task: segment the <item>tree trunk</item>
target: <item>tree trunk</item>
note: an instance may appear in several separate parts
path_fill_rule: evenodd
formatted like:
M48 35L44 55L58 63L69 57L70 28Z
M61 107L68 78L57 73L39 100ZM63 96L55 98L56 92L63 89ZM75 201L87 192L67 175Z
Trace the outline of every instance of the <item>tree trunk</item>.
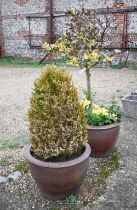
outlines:
M92 100L91 87L91 76L90 71L87 67L86 72L87 82L87 86L88 98L91 102Z

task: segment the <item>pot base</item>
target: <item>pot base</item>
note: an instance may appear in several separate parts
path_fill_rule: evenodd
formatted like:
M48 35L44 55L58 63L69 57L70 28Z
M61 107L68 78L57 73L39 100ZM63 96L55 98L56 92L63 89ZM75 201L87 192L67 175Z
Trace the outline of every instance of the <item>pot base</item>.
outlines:
M90 156L93 157L99 158L106 157L110 155L117 141L119 135L120 127L119 123L117 123L113 124L104 126L87 126L88 136L88 142L91 148L92 148Z
M83 182L87 172L89 162L89 158L88 158L91 152L90 146L86 143L85 149L83 153L80 157L77 158L69 161L63 162L56 162L58 163L52 162L48 162L36 159L36 158L32 156L30 150L30 146L27 150L25 155L27 160L29 161L30 170L31 174L43 195L48 198L54 200L62 200L66 198L69 195L78 193L79 190Z
M40 190L41 193L45 199L47 199L55 201L60 200L61 201L65 200L68 196L73 195L75 196L76 194L77 196L80 190L81 186L78 188L78 189L72 192L65 195L64 193L61 195L62 194L58 195L51 195L44 193Z
M115 148L115 144L110 150L104 153L100 154L94 154L93 151L90 155L90 157L99 158L103 158L111 156L111 154L114 148Z

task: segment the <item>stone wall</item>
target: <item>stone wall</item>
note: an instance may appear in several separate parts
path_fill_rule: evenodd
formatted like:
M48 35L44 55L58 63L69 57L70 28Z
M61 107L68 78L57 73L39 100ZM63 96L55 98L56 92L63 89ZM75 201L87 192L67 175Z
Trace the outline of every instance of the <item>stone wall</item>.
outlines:
M33 13L41 13L45 12L46 6L46 1L44 0L2 0L2 17L3 29L4 39L5 51L5 55L11 55L36 58L43 56L41 50L30 49L29 44L28 46L28 41L25 40L24 36L29 34L28 33L28 28L29 28L28 24L28 20L26 19L26 15ZM31 29L33 34L35 34L39 33L44 35L46 31L46 23L44 19L40 20L41 19L33 21L32 20Z
M27 15L37 13L41 13L48 12L49 8L49 0L1 0L2 4L2 26L3 30L4 42L3 47L6 55L19 56L35 58L41 58L44 54L41 49L30 49L28 42L29 27L28 22L26 18ZM62 11L66 10L70 8L75 8L79 9L84 5L85 8L100 8L113 7L115 0L81 0L54 0L54 11ZM31 32L35 37L38 33L40 37L44 37L49 27L49 23L48 19L33 19L31 22ZM134 39L135 43L137 40L137 36L133 34L137 32L137 15L134 13L130 13L128 18L130 23L128 27L128 31L131 35L131 39ZM62 33L65 29L65 17L55 19L55 30L57 34ZM130 6L137 6L137 0L123 0L122 2L126 3ZM34 38L35 45L37 43Z

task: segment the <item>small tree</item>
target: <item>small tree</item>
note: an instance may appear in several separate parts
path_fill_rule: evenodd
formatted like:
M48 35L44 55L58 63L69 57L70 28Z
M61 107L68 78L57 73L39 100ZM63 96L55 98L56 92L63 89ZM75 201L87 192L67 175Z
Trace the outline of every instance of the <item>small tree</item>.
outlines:
M85 68L87 80L87 85L88 99L90 100L92 99L91 88L91 79L90 68L91 68L105 60L107 61L111 61L111 58L105 55L104 51L102 51L104 47L104 41L106 33L111 33L114 28L115 28L113 18L109 16L111 15L106 14L102 16L98 16L95 12L86 9L82 9L82 11L78 11L74 9L70 9L67 13L67 17L68 19L66 33L61 36L55 43L51 45L47 43L44 43L43 46L47 53L49 53L53 55L63 54L67 59L69 64L83 68Z
M37 80L35 81L30 103L30 106L28 114L29 120L29 128L30 132L31 148L32 152L40 158L44 159L62 156L65 158L71 157L71 155L76 153L82 150L87 142L86 122L85 117L83 105L79 101L78 97L77 90L72 81L72 77L68 73L65 68L60 68L53 65L48 65Z

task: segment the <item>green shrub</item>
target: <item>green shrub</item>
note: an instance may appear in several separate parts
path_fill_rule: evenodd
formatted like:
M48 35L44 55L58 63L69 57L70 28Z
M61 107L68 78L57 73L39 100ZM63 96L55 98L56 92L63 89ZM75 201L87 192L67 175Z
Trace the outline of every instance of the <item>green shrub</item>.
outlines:
M30 139L32 146L32 152L39 157L45 159L55 157L62 155L65 157L71 156L73 154L80 151L83 148L87 141L86 124L84 113L84 107L79 103L78 97L77 90L73 84L72 78L66 70L65 68L58 68L53 65L48 65L39 78L35 81L31 99L31 103L28 114L29 118Z

